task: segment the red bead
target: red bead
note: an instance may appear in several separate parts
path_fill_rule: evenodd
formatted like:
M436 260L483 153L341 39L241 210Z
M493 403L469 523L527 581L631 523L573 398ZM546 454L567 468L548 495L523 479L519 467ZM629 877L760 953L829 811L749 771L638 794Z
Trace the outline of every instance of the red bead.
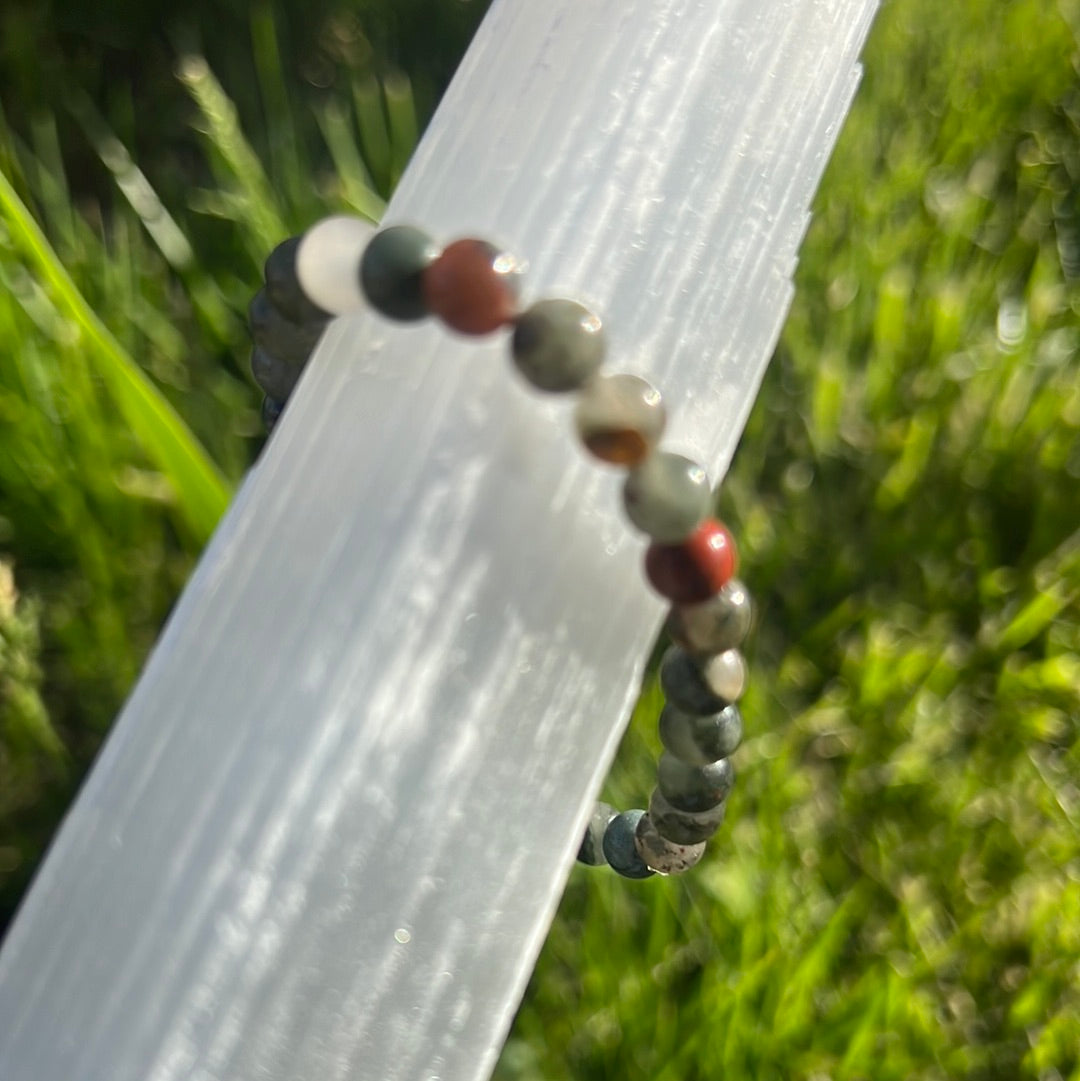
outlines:
M686 540L677 544L650 544L645 557L645 573L651 584L659 593L675 603L685 604L704 601L719 592L735 572L737 561L735 544L730 534L722 524L714 519L706 519Z
M520 268L516 260L483 240L463 239L451 243L422 273L422 288L425 301L430 311L452 329L464 334L479 335L490 333L513 321L517 314L517 280Z

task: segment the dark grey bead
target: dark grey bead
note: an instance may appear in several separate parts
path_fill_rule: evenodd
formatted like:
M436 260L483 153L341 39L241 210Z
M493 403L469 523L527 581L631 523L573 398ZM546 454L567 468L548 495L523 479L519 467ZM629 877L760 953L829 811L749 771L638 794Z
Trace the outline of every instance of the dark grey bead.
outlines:
M635 831L635 844L639 854L647 866L658 873L666 875L683 873L698 863L704 854L705 848L704 842L691 845L681 845L668 840L659 834L649 815L641 816Z
M256 345L252 352L250 364L253 377L258 385L268 396L283 401L289 397L303 370L303 365L281 360Z
M250 329L254 343L284 361L301 364L307 360L322 334L326 325L318 323L299 324L290 321L272 305L266 292L263 288L257 292L249 306L248 315Z
M660 451L651 455L629 473L624 483L623 494L624 507L631 523L658 543L665 544L679 543L691 535L708 513L712 497L706 471L700 464L681 455Z
M590 866L600 866L607 863L603 850L603 838L608 825L617 813L614 808L604 802L598 802L595 806L584 834L577 856L577 861Z
M263 425L268 433L272 431L284 409L285 403L266 396L263 401L261 409L261 417Z
M655 873L645 864L637 850L635 842L635 832L640 818L646 813L642 810L630 810L617 815L609 822L603 838L603 852L608 863L620 876L636 879L643 879L651 876Z
M684 762L696 766L703 766L731 755L740 744L743 732L743 722L738 707L732 703L715 714L700 715L687 713L668 703L662 711L659 723L660 738L667 751Z
M691 765L668 753L661 756L658 768L658 787L669 804L677 810L698 813L710 810L726 799L734 784L735 776L734 769L729 759L724 758L703 766Z
M389 318L401 321L415 321L425 318L429 313L423 294L422 277L425 270L439 255L438 247L427 233L408 225L389 226L376 233L365 249L360 264L360 280L363 291L369 303L378 311Z
M534 304L518 317L512 338L512 356L519 371L534 386L544 391L563 392L581 388L600 369L605 353L605 341L600 319L579 303L566 299L545 299Z
M749 631L752 621L752 603L749 592L741 581L732 578L717 594L702 603L674 605L667 620L667 630L673 640L688 651L699 654L716 654L740 645Z
M667 650L662 660L660 670L660 682L666 700L684 712L701 715L715 714L729 703L715 694L708 686L698 662L680 647L674 646Z
M265 288L271 304L290 321L296 323L325 323L331 315L317 306L305 295L298 281L296 270L296 250L300 241L300 236L293 236L278 244L269 255L264 265Z
M663 837L676 844L691 845L705 841L714 834L723 822L726 811L726 801L704 812L686 812L673 807L658 787L650 798L649 815L658 833Z

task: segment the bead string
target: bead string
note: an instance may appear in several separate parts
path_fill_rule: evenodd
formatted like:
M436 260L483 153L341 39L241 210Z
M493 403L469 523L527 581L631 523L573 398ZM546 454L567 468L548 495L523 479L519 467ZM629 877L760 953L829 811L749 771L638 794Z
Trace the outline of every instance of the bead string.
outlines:
M659 678L666 701L658 726L664 750L648 809L618 812L605 803L597 803L576 858L585 865L607 865L629 879L684 872L701 860L706 842L722 824L735 775L730 758L743 736L738 702L748 674L739 646L749 629L753 611L747 589L735 578L736 548L727 528L710 516L711 490L702 465L658 446L667 422L661 394L641 377L624 373L600 374L606 346L600 318L577 302L560 298L541 299L523 310L518 301L521 263L492 244L468 237L440 249L424 231L403 224L376 231L361 219L336 216L277 246L265 264L265 283L248 310L254 345L251 361L253 377L266 394L262 415L268 430L275 424L329 318L366 305L392 320L409 322L435 316L451 329L470 336L511 329L510 358L530 385L547 392L576 392L575 427L585 450L597 459L626 469L622 500L630 523L649 538L644 569L651 586L672 604L665 628L674 642L662 659Z

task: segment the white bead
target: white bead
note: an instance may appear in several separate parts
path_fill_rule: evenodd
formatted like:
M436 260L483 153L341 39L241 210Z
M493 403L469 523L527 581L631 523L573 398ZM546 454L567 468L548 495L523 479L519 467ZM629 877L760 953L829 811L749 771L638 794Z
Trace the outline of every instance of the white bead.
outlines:
M362 255L375 230L374 225L357 217L337 215L322 220L307 230L302 237L296 250L296 275L303 293L312 303L327 312L337 315L363 307L365 302L360 283L360 266Z

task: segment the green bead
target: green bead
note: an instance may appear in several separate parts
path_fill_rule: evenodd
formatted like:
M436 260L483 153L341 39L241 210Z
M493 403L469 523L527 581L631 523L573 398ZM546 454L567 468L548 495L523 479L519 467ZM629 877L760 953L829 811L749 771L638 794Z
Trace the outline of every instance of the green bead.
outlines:
M375 234L365 248L360 264L361 285L368 302L383 315L399 321L416 321L424 318L430 313L423 296L422 275L438 256L438 248L427 233L408 225L389 226Z
M711 501L711 492L706 472L701 465L680 455L667 452L653 454L628 474L623 491L625 509L630 522L660 544L679 543L692 534L709 512Z
M648 813L658 833L667 840L679 845L694 845L707 840L720 828L726 813L726 801L704 812L686 812L673 807L658 787L652 794Z
M661 661L660 674L661 687L667 702L685 713L707 715L720 712L731 701L719 697L706 682L702 669L697 660L678 647L674 646L666 651Z
M597 372L604 358L605 342L600 319L577 302L565 299L550 299L538 301L517 318L511 346L515 365L528 382L539 389L554 392L570 391L580 388Z
M650 878L654 873L644 862L637 849L635 842L636 829L640 819L646 813L639 809L623 812L612 819L608 825L603 838L603 852L608 863L620 876L636 879Z
M665 753L661 757L658 767L658 787L670 805L680 811L699 813L707 811L724 801L733 787L735 774L730 760L726 758L701 766L690 765L669 753Z
M666 629L675 642L690 652L698 654L717 654L740 645L750 630L753 614L751 598L743 583L732 578L719 592L704 602L674 605L669 615Z
M668 702L661 714L659 724L660 739L667 751L685 763L695 766L704 766L731 755L741 743L744 725L738 707L732 704L713 714L699 715L687 713Z

